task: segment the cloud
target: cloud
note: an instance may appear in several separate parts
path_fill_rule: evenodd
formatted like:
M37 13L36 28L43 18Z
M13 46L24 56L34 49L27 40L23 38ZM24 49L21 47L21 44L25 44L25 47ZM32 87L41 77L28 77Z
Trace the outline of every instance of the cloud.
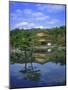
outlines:
M43 29L45 27L41 25L36 27L37 28Z
M10 18L15 17L16 17L16 14L14 13L10 13Z
M43 20L49 19L49 16L48 15L44 15L44 13L40 11L41 12L35 12L30 9L25 9L23 10L24 14L24 15L28 16L30 20L37 20L35 21L40 20L40 21Z
M59 12L64 10L65 8L65 6L61 5L48 5L47 10L49 12Z
M45 20L51 18L47 15L45 15L41 12L35 12L33 13L32 14L33 18L36 20L41 20L39 21Z
M24 22L20 22L16 24L14 28L19 28L20 29L24 28L25 29L38 28L46 28L42 25L39 25L35 23L31 22L26 22L22 21Z
M36 17L43 16L45 15L41 12L35 12L31 14L33 15L32 16Z
M26 22L22 21L24 22L20 22L15 25L15 28L20 28L21 29L22 28L27 29L28 27L28 29L36 27L35 26L35 24L31 22Z
M21 15L22 11L23 10L18 9L17 8L16 13L20 13Z
M23 10L19 9L16 9L14 12L10 13L10 21L14 22L18 22L24 19L25 18L21 18L25 16L24 15Z
M17 16L16 13L10 13L10 22L12 23L16 21L17 20Z
M28 24L28 22L21 22L15 25L16 27L23 26Z
M30 9L25 9L23 10L24 14L32 14L32 10Z
M31 14L29 15L36 17L45 15L41 12L37 12L33 11L30 9L25 9L23 10L24 14L28 15Z
M27 29L32 28L42 28L46 26L44 25L48 25L46 27L50 25L52 26L52 25L56 26L57 25L63 24L63 21L64 16L63 15L65 13L60 11L63 11L65 8L65 6L63 5L47 4L36 4L35 7L29 8L25 7L27 8L21 8L19 7L18 9L18 7L14 10L12 10L14 11L10 13L10 24L12 28L29 28ZM62 18L59 18L59 13L57 14L56 15L55 17L53 13L57 13L57 12L61 12L62 16L63 16ZM57 19L54 19L55 18ZM61 20L58 20L59 19Z
M49 16L44 16L42 17L37 17L36 20L41 21L43 21L50 18Z
M56 19L51 19L46 23L49 25L56 25L61 23L60 20Z
M36 5L38 9L43 11L44 10L48 12L54 12L52 13L57 12L64 10L65 10L65 6L63 5L50 4L38 4Z
M47 6L47 4L38 4L36 5L39 10L44 10Z

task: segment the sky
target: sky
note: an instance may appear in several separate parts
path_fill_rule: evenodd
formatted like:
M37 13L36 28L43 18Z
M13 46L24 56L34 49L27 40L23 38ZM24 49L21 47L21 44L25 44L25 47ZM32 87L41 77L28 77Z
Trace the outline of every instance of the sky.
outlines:
M38 28L46 28L44 29L49 28L58 27L64 25L65 25L65 7L66 9L65 5L51 4L46 4L36 3L22 2L18 2L10 1L9 9L10 15L10 22L9 20L10 24L10 30L12 30L16 28L23 29L21 28L25 29Z

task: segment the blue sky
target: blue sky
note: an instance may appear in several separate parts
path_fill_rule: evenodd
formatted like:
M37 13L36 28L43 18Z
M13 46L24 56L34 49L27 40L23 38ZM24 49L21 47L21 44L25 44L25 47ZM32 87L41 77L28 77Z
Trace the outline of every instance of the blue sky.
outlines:
M20 2L16 2L10 1L10 9L9 7L10 11L10 30L17 28L21 28L19 29L24 28L24 29L37 28L47 28L58 27L64 25L65 25L65 6L63 5L49 4L44 4L34 3Z

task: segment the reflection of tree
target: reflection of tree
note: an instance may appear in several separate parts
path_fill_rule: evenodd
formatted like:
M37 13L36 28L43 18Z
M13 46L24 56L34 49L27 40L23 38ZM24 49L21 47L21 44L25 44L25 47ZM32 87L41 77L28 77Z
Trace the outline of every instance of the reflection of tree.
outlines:
M12 59L12 63L22 63L22 64L25 63L25 67L27 71L27 63L30 63L32 65L33 62L40 63L40 64L44 64L48 62L55 62L55 63L65 64L66 63L66 59L65 58L66 55L65 55L65 50L58 50L58 48L55 49L53 48L54 50L52 50L52 52L48 53L46 51L44 54L43 51L40 52L38 52L37 51L35 52L33 50L27 51L26 52L22 52L22 53L15 53L15 54L12 54L11 60ZM27 53L24 55L24 53ZM45 50L44 50L45 51ZM26 56L25 56L26 55Z
M25 75L24 79L35 81L39 81L40 79L40 70L35 70L32 63L31 62L31 66L27 68L27 69L26 73L24 70L19 71Z
M60 63L62 65L66 64L65 54L65 50L56 50L59 48L57 48L53 51L55 52L51 55L49 60L47 61L51 61L55 63Z

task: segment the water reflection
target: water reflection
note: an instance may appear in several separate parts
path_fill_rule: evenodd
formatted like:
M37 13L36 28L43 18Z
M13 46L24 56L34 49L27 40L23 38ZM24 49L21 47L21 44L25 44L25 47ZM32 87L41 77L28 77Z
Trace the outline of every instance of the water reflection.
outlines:
M40 79L40 70L36 70L31 66L32 67L28 67L27 71L25 73L25 70L23 70L19 71L23 74L24 74L24 79L29 80L35 81L39 81Z
M66 62L65 57L65 49L57 48L53 48L49 49L38 49L30 50L26 50L26 56L24 55L24 51L21 52L23 53L18 52L20 53L16 52L14 55L14 52L11 56L10 72L10 80L11 78L10 82L11 88L29 87L38 86L50 86L54 85L52 86L57 85L65 85L66 78L65 75L65 71L66 67L65 66Z
M37 62L38 63L44 64L45 63L51 61L57 63L65 64L66 63L66 60L65 60L65 49L59 49L59 48L56 49L56 48L51 49L49 48L49 49L43 49L42 51L41 49L36 49L36 50L30 51L30 50L27 50L25 55L24 55L24 51L22 51L22 53L19 53L17 52L15 54L14 53L10 55L12 57L10 59L11 59L11 63L25 63L25 68L27 67L27 63ZM26 56L25 56L26 55Z
M30 63L27 64L28 70L27 68L27 72L24 72L24 64L11 64L10 67L10 75L11 75L10 77L11 81L10 79L10 84L11 86L9 87L14 88L29 87L44 86L50 86L54 85L52 86L57 85L65 85L65 79L66 81L65 74L65 65L61 65L59 64L61 63L57 64L51 62L49 62L45 64L44 65L36 63L33 63L34 70L31 69L30 64Z

